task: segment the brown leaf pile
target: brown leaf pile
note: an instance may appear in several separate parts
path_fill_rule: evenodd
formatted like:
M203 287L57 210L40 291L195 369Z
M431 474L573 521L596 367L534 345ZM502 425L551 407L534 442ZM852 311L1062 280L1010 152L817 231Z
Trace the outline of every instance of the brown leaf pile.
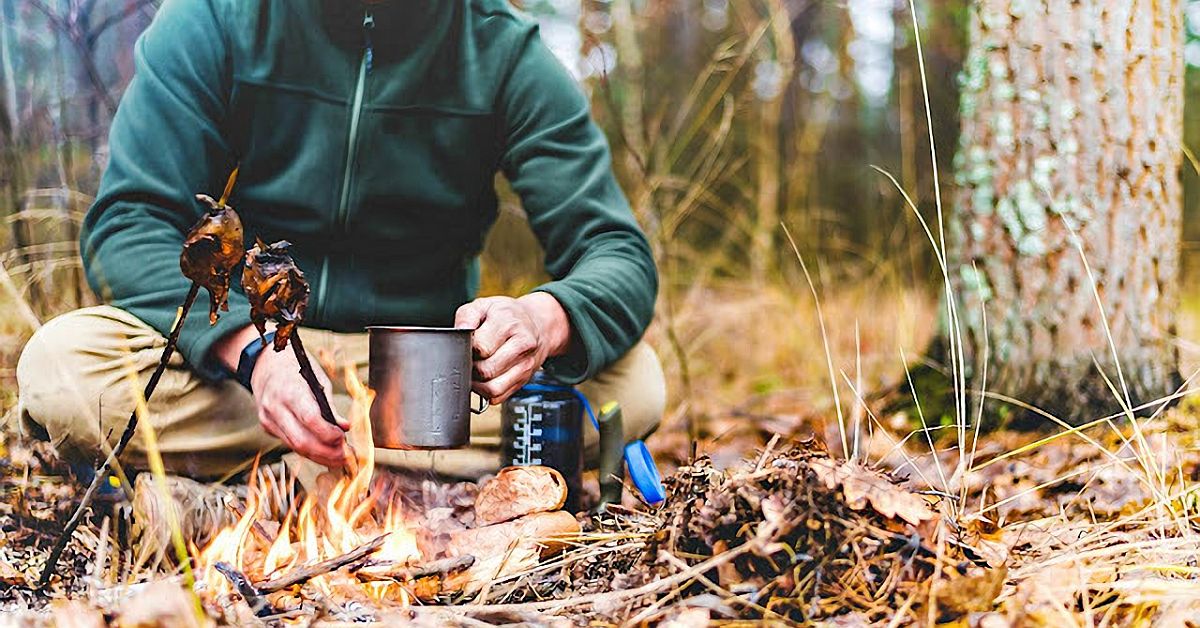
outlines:
M277 323L274 350L281 351L286 347L292 333L302 320L308 300L310 289L303 273L296 265L288 250L291 245L286 241L280 241L269 245L258 239L255 246L247 252L242 282L251 307L250 317L260 334L265 334L267 320Z
M208 212L193 226L184 243L180 259L180 266L184 276L208 290L210 298L210 324L215 324L218 318L218 310L229 311L227 302L231 271L242 261L244 254L243 227L239 216L233 208L219 203L207 195L199 194L195 198L209 207Z
M889 616L906 598L922 599L937 560L929 535L938 519L930 504L884 473L857 464L834 460L811 439L722 473L703 457L666 480L668 499L658 526L638 553L606 554L603 559L578 563L574 583L585 592L636 588L678 572L681 563L693 565L713 558L718 564L706 573L712 585L734 594L747 594L754 604L723 609L745 619L808 621L854 612L870 621ZM706 587L694 582L683 596L711 593Z
M11 434L0 434L0 624L11 608L38 607L46 598L31 587L44 566L48 548L54 543L74 509L81 488L78 482L70 478L68 467L60 460L49 442L13 442ZM94 562L93 541L97 540L96 526L82 526L65 551L55 578L50 582L49 591L56 595L81 595L85 584L76 575L85 573Z

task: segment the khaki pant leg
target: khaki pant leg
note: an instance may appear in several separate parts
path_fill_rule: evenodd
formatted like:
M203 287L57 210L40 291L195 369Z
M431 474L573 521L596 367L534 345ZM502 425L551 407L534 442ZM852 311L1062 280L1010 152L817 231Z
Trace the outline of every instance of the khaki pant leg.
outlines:
M167 339L128 312L107 305L77 310L51 320L31 337L19 360L17 370L21 424L39 426L64 457L91 464L116 445L137 399L159 360ZM229 380L214 384L202 381L186 365L178 352L172 358L149 403L149 419L156 431L158 445L169 471L198 478L219 476L244 464L256 454L277 447L279 443L260 428L252 396L236 382ZM131 442L121 462L139 469L146 465L144 441L139 434Z
M665 379L657 356L649 345L641 342L622 358L596 376L578 387L597 412L606 402L615 400L621 404L626 441L630 441L645 437L657 427L665 409L666 397ZM500 406L491 406L481 415L473 417L470 447L458 450L422 451L376 450L376 460L382 464L451 477L472 479L497 471L499 466L501 415ZM586 464L590 468L596 467L598 455L598 434L585 417L583 426Z

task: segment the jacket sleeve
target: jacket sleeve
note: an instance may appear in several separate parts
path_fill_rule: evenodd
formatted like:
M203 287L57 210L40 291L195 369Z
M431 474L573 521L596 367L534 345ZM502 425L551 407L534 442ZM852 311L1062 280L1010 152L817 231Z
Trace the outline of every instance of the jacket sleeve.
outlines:
M203 213L192 197L198 192L218 196L235 161L220 128L226 116L231 86L225 33L209 0L167 0L135 47L135 74L121 102L110 132L110 157L96 200L86 215L80 243L88 283L103 300L130 312L164 335L168 333L191 283L180 273L179 258L185 234ZM247 300L238 285L229 298L230 309L214 327L208 324L206 290L201 295L183 327L178 347L182 355L202 376L215 380L223 372L207 357L214 341L249 323Z
M499 97L498 108L505 137L501 168L522 200L529 221L545 252L545 268L553 280L535 289L552 294L562 304L570 319L574 335L571 353L548 361L544 368L557 378L573 384L591 377L627 352L641 338L653 315L658 279L651 251L614 176L607 139L591 119L588 99L568 72L549 51L534 28L523 42Z

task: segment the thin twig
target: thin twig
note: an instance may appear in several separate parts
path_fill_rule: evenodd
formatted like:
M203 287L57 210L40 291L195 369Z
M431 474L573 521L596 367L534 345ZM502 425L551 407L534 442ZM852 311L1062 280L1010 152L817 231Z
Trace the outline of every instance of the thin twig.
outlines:
M52 549L38 581L38 588L44 588L54 573L57 563L81 521L86 510L103 482L107 481L107 477L112 466L128 445L136 431L138 421L135 407L118 442L101 465L97 468L91 482L56 543ZM159 362L144 388L142 398L148 403L174 352L185 320L198 295L200 287L198 283L193 282L181 307L179 315L173 326Z
M532 611L536 612L557 611L568 608L593 604L597 602L612 604L624 600L660 591L694 579L698 574L703 574L752 550L758 551L763 543L755 538L746 543L695 565L689 570L630 589L598 593L571 598L543 600L534 602L475 606L471 605L438 607L452 613L471 614Z
M262 542L268 546L272 545L278 536L268 532L262 522L256 518L250 528ZM239 520L245 516L245 511L234 504L226 504L226 510Z
M277 610L267 601L263 593L259 591L251 584L245 574L229 563L218 561L212 567L226 577L234 588L243 598L257 617L263 617L275 614Z

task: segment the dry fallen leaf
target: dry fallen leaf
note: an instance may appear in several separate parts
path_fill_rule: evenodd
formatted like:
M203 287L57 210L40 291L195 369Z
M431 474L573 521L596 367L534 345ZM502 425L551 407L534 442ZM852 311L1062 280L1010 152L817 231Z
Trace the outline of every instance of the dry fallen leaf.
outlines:
M777 494L771 494L762 500L760 507L763 515L763 520L758 526L756 536L762 538L765 542L771 538L786 525L787 507L781 495Z
M2 559L0 559L0 584L12 586L26 586L26 578L22 573L10 564Z
M302 271L297 267L288 250L291 245L285 240L268 245L257 239L255 246L247 252L242 282L251 307L251 320L262 336L266 332L266 320L273 320L277 325L274 346L276 351L281 351L286 347L292 333L303 317L309 295L309 286Z
M810 460L810 466L829 489L841 487L848 506L855 510L861 510L869 504L875 511L889 518L897 518L915 526L934 519L936 515L925 499L895 484L882 474L852 462L840 462L827 458L814 458Z
M562 550L570 539L579 535L581 528L574 516L564 511L535 513L512 521L451 533L445 552L450 556L473 556L477 559L470 568L446 579L446 590L462 590L468 593L475 593L492 581L536 566L541 558Z
M981 569L975 574L942 580L937 591L938 608L944 618L956 618L969 613L992 611L995 600L1000 595L1008 573L1007 567L1002 566L994 569Z
M179 263L184 276L208 290L210 298L210 324L215 324L218 318L218 309L228 311L227 299L231 272L244 257L243 227L239 216L233 208L223 205L206 195L198 194L195 198L209 207L209 211L194 225L184 243Z
M483 526L509 521L528 514L559 510L565 504L567 496L567 486L561 473L552 468L544 466L515 466L501 469L496 476L481 486L475 501L475 512L478 525Z

